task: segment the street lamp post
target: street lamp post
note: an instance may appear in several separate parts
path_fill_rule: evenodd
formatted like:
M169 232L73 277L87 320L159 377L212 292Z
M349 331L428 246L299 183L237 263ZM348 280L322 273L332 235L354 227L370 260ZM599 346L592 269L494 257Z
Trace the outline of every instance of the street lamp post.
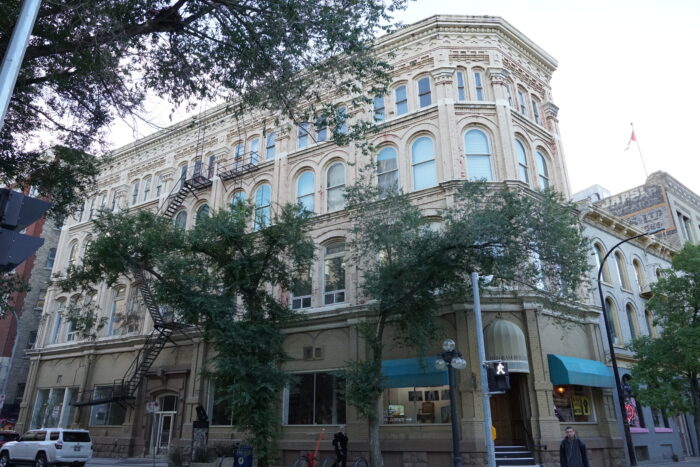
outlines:
M602 287L601 279L606 260L614 250L622 244L641 237L654 234L663 230L663 228L659 228L641 234L624 239L613 246L606 254L600 262L597 277L600 302L605 324L606 335L610 352L610 357L613 370L620 412L629 459L632 466L638 465L633 445L629 423L626 416L624 400L624 394L621 385L620 377L610 327L610 323L605 303Z
M462 460L459 444L460 439L456 405L455 384L455 369L460 370L466 368L467 363L462 357L461 353L455 349L455 342L451 339L446 339L443 343L443 351L439 354L435 364L436 368L441 370L448 369L448 375L450 402L452 437L452 446L454 467L463 467Z

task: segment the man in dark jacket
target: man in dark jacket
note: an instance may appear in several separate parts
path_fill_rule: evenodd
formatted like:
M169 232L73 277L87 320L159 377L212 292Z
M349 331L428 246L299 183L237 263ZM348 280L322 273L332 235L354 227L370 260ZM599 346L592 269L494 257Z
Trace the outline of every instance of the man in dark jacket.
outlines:
M348 438L346 434L346 429L345 424L339 427L339 432L335 433L332 443L334 447L337 460L335 465L339 467L346 467L348 446Z
M575 436L575 430L571 427L566 427L565 431L566 436L562 441L560 445L560 463L561 467L590 467L587 456L585 444L580 439Z

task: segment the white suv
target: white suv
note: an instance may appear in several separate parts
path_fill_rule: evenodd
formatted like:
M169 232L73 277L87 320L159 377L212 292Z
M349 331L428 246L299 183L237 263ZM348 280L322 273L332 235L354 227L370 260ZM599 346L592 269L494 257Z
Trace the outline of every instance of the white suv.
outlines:
M37 467L58 466L68 466L83 467L92 456L92 444L88 430L83 430L56 428L42 428L35 430L31 430L24 434L19 440L6 443L0 448L0 467L4 467L20 465L31 465Z

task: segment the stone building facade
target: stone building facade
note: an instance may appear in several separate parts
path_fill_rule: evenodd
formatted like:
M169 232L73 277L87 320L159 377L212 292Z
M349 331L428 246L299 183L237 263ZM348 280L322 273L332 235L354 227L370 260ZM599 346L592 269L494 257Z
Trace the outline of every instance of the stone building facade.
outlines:
M314 212L311 232L318 249L309 293L290 298L290 305L309 318L286 332L287 370L297 375L299 383L285 391L279 406L282 435L279 445L282 464L289 465L302 451L313 450L320 433L347 423L352 454L367 452L367 423L339 398L333 372L365 353L356 325L364 309L357 290L360 272L346 257L345 240L349 224L343 205L342 188L352 184L371 158L352 147L338 147L323 138L323 129L251 114L235 120L222 106L205 113L194 128L188 120L117 150L99 177L98 190L78 216L63 229L53 272L59 275L80 258L91 238L91 220L99 209L160 209L170 204L183 181L195 176L209 181L171 213L174 222L186 228L209 209L226 209L234 199L249 199L262 215L280 204L298 201ZM569 184L549 82L557 61L501 18L437 15L377 40L375 49L393 63L393 82L386 95L374 99L374 107L350 115L350 119L379 119L379 132L372 137L381 165L377 183L396 182L428 218L438 218L463 180L486 178L495 187L539 190L550 186L569 196ZM211 351L194 328L173 335L142 380L134 402L75 406L77 394L109 392L115 380L126 377L154 324L135 285L126 281L114 287L101 286L92 299L107 322L97 339L84 339L71 330L60 313L71 301L88 299L49 288L37 345L32 352L28 388L21 406L19 429L53 425L88 427L99 456L164 454L175 446L190 447L196 406L205 406L211 420L210 445L239 439L234 422L216 400L216 388L201 376ZM597 310L588 299L564 333L554 313L535 295L501 296L494 292L482 301L488 356L508 355L512 365L512 391L491 400L499 444L522 443L547 467L558 463L558 445L565 425L575 423L589 447L593 466L618 466L623 459L609 379L552 382L553 363L566 378L566 362L576 359L594 368L605 359ZM384 357L388 380L384 395L385 419L380 431L387 466L451 464L450 422L444 373L418 371L417 356L409 349L389 346ZM474 317L469 304L456 304L445 308L440 322L467 357L468 367L458 375L458 411L465 465L485 465ZM325 272L331 264L344 269L344 281L335 280ZM239 162L245 162L245 175L229 177ZM146 412L146 402L160 402L156 414ZM320 447L328 455L332 448L327 440Z

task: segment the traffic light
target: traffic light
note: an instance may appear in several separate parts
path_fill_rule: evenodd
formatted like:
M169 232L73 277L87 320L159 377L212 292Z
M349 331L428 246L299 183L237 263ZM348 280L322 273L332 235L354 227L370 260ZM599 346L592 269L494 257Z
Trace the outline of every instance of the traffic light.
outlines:
M488 384L490 392L503 392L510 389L509 372L507 363L502 361L491 361L486 363L487 367Z
M19 233L25 228L37 220L51 207L51 203L26 196L21 193L4 188L0 192L0 272L9 272L33 254L43 245L44 239Z

